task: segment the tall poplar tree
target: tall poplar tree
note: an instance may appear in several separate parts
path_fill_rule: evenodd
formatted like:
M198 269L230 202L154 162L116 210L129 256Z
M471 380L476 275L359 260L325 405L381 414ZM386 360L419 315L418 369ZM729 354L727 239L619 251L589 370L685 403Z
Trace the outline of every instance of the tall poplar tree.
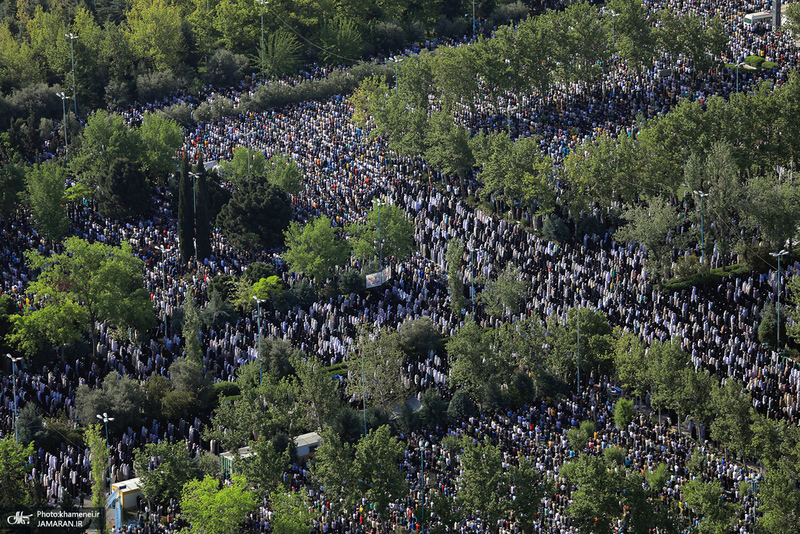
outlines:
M178 193L178 226L179 248L182 262L188 262L195 252L194 247L194 223L195 225L192 184L188 172L189 167L188 160L188 156L184 154L181 169Z
M199 261L211 256L211 234L209 197L207 177L204 164L202 153L201 154L196 169L199 176L197 178L197 207L195 215L195 229L196 255Z

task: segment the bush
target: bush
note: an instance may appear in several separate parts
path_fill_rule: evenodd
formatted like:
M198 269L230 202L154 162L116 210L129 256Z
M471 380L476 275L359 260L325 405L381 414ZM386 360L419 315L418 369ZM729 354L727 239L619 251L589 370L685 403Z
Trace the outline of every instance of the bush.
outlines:
M107 85L105 89L105 101L108 106L113 109L122 106L131 102L132 98L132 88L130 83L111 80Z
M552 216L543 223L542 234L544 238L550 241L558 243L564 242L568 240L570 236L569 230L565 222L562 219Z
M211 106L206 103L202 103L196 108L192 114L193 118L195 122L204 122L209 121L212 117Z
M577 221L576 228L576 237L581 238L585 235L599 235L603 233L603 227L599 220L593 216L586 216L581 218Z
M493 26L509 25L526 18L528 14L528 9L522 2L518 1L514 3L499 5L494 9L489 17L489 23Z
M194 123L194 119L192 115L192 112L188 105L184 103L179 103L166 107L162 112L165 118L173 120L184 127L191 127Z
M449 419L454 422L460 421L466 419L471 416L477 415L477 409L475 404L464 389L458 389L455 393L448 407L447 414Z
M272 265L261 262L254 262L249 265L242 274L242 280L246 281L249 284L254 284L262 279L268 278L276 275L274 267ZM218 275L218 277L222 275Z
M688 278L700 272L701 268L700 259L695 255L684 255L678 259L674 272L675 276L679 278Z
M633 400L627 399L619 399L614 406L614 421L618 429L625 429L632 422L636 412Z
M424 357L429 351L438 348L441 342L441 334L438 328L433 322L430 317L425 316L416 319L404 321L398 330L401 343L406 352L410 354Z
M777 62L765 61L761 63L761 69L765 70L769 70L778 66Z
M10 112L8 119L34 117L34 124L38 126L40 119L44 117L59 120L63 119L63 112L61 99L55 93L61 89L59 86L52 86L42 83L27 85L20 89L15 89L5 100Z
M466 33L470 23L462 17L455 17L450 19L443 15L440 16L435 25L435 30L436 34L446 38L454 38L462 36Z
M376 24L374 30L375 42L379 50L390 51L400 49L404 43L404 31L399 25L394 22L387 22L381 21Z
M246 57L242 55L233 53L225 49L219 49L209 58L204 79L205 83L215 86L222 87L226 87L234 85L241 80L248 65L248 61Z
M339 292L343 295L357 294L361 294L365 292L366 286L365 276L356 270L347 270L340 275L338 285Z
M427 428L433 429L437 426L444 427L447 422L447 417L448 405L437 390L433 388L429 388L422 394L421 403L421 408L419 413L421 424Z
M751 66L756 68L760 68L764 60L762 57L754 55L750 55L752 56L747 56L745 59L745 63Z
M180 80L170 71L160 71L158 72L147 73L139 75L136 80L137 92L140 101L147 102L152 102L163 98L176 91L180 86Z
M213 99L211 106L211 117L218 120L235 114L235 104L233 100L226 97L218 96Z
M239 385L234 382L218 382L213 385L213 397L216 402L220 399L241 394Z

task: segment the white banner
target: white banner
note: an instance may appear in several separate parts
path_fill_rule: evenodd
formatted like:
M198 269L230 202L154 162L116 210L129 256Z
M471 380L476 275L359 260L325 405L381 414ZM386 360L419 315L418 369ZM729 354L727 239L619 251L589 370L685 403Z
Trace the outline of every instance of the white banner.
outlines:
M391 278L391 268L387 266L381 272L371 273L366 275L366 286L368 289L374 287L380 286Z

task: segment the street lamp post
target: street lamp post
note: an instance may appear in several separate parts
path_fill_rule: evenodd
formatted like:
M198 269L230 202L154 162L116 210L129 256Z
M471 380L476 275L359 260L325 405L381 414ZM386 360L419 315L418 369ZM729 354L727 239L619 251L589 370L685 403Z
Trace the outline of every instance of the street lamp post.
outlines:
M472 17L472 34L473 32L472 39L474 43L476 36L476 30L475 9L475 0L473 0L472 5L472 12L473 10Z
M19 443L18 427L17 418L18 414L17 405L16 386L17 376L16 366L17 362L21 361L23 359L20 357L13 357L10 353L5 355L11 360L12 364L12 371L14 375L13 384L13 403L14 424L16 444L18 445Z
M99 414L95 416L100 420L104 422L105 427L106 437L107 449L110 448L108 433L108 422L115 419L112 417L108 417L108 413L104 412L101 417ZM109 478L108 476L109 484L109 489L111 484L111 474L110 453L109 455Z
M77 95L75 77L74 47L74 40L78 39L78 36L72 33L68 33L64 36L70 39L71 50L72 70L72 82L73 80L72 88L73 92L75 113L76 118L78 114L77 107Z
M256 0L256 2L260 4L261 8L261 44L260 48L261 50L260 55L261 71L262 79L264 75L264 62L265 58L264 45L264 6L270 3L268 0Z
M67 128L66 113L65 102L69 97L62 91L55 94L62 99L62 105L63 119L64 129L65 149L66 159L68 162L68 149Z
M701 264L705 264L705 251L704 228L704 198L708 196L710 193L705 193L699 190L694 190L693 192L700 197L701 209Z
M258 338L258 354L260 366L260 382L258 383L263 383L263 361L261 349L261 318L260 305L263 301L263 300L254 295L253 298L257 304L257 316Z
M162 284L162 289L166 296L166 268L165 255L169 249L163 246L158 246L157 249L161 251L162 255L162 271L163 275ZM167 314L166 307L164 307L164 336L165 344L168 335L167 328Z
M776 298L777 320L776 349L780 355L780 306L781 284L781 270L780 265L781 259L784 255L789 254L787 250L783 249L779 252L775 253L770 253L771 256L777 258L777 294Z

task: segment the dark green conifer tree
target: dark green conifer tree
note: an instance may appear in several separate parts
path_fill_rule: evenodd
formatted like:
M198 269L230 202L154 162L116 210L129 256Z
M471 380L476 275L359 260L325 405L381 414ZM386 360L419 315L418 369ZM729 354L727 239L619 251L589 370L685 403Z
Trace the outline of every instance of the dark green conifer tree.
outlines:
M196 251L198 260L202 260L211 256L211 236L209 196L208 191L208 179L206 175L202 153L201 154L196 169L198 175L197 180L197 191L195 221L195 237L197 250Z
M182 262L188 262L194 254L194 226L195 222L193 204L193 187L189 173L188 155L184 154L181 168L178 192L178 226L179 248Z

